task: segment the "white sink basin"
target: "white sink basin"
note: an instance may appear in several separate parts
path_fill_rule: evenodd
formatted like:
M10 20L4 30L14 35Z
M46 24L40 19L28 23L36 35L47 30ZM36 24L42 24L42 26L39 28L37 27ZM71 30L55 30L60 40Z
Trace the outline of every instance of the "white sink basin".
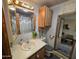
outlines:
M32 50L35 45L33 41L29 41L29 43L24 42L23 44L22 42L22 48L21 46L22 49L27 51Z

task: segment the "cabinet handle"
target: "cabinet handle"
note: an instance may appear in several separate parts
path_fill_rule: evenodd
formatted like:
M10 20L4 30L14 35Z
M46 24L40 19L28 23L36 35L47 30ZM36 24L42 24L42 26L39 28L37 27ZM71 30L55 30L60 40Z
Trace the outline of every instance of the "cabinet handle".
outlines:
M39 58L39 55L37 53L37 58Z

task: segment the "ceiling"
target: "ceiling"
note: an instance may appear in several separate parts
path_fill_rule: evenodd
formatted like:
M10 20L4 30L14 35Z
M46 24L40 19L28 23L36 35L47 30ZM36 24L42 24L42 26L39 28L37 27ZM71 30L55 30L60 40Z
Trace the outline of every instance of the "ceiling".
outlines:
M35 5L41 6L42 5L47 5L48 7L56 5L66 1L68 0L20 0L18 1L26 2L27 4L27 2L32 4Z

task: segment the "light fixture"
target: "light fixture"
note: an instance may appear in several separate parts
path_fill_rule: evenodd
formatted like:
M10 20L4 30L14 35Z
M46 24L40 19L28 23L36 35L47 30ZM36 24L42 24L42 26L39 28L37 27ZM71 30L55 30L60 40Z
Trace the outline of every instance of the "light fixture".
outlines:
M23 1L21 5L24 7L31 9L33 9L33 5L32 7L31 4L27 3L23 3Z
M8 7L10 8L8 9L15 11L16 10L14 6L12 5Z
M23 11L28 12L32 12L34 11L22 8Z
M12 0L8 0L8 4L11 4L12 2Z
M14 11L16 9L14 8L9 8Z
M19 1L17 0L14 2L17 4L19 4Z
M22 6L25 7L30 8L28 4L22 3Z
M18 6L15 7L22 10L25 12L32 12L33 14L34 11L29 9Z

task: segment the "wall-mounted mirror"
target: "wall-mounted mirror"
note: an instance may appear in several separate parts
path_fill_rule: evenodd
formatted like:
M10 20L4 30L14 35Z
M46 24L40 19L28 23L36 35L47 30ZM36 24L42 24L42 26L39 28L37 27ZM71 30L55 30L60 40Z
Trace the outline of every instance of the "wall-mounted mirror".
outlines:
M72 13L64 14L59 17L58 20L60 21L57 26L59 27L57 31L57 34L55 44L55 50L56 48L58 52L62 54L63 54L69 58L71 57L72 53L72 51L75 49L73 47L75 46L76 36L76 13L74 12Z
M17 30L19 27L20 30L19 29L20 34L25 33L32 32L33 30L33 25L32 27L33 23L33 13L29 12L25 12L24 10L20 9L19 10L17 7L16 12L17 20L16 18L17 24ZM18 21L19 19L19 22ZM19 23L19 26L18 25Z
M34 10L32 5L30 3L26 3L18 0L7 0L8 2L8 7L10 20L12 32L12 39L10 40L11 42L10 43L11 47L15 42L20 42L20 40L23 40L21 39L26 40L32 38L32 32L35 31L36 25L35 27L36 23L36 18L34 14Z
M8 5L10 18L11 20L12 32L13 36L14 34L18 34L17 35L31 32L35 30L35 23L36 23L34 19L35 19L35 17L33 12L33 8L29 3L28 5L23 2L21 2L17 0L8 0Z

